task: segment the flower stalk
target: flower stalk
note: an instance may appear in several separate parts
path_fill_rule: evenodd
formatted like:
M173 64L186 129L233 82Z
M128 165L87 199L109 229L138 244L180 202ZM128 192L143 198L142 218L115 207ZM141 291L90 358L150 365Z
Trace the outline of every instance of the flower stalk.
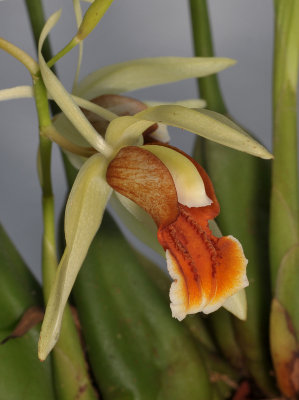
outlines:
M110 6L114 0L95 0L90 6L86 12L84 16L76 34L66 46L53 57L49 60L47 64L50 69L59 59L60 59L70 51L84 40L93 30L95 28Z
M43 27L45 20L44 16L44 12L41 0L25 0L26 7L27 9L31 27L36 47L39 39L40 33ZM51 49L49 40L46 40L45 44L44 45L43 52L47 60L51 58L52 58L51 53Z
M51 158L52 142L44 133L52 124L50 116L46 91L42 80L39 77L34 83L34 89L40 129L39 162L39 174L42 191L42 203L44 230L43 234L42 251L43 289L45 304L48 301L50 290L54 282L57 268L57 252L56 247L54 201L51 178ZM81 390L80 388L86 386L84 397L87 400L92 400L96 398L87 373L83 353L71 312L68 306L65 311L61 332L61 336L56 349L53 354L54 370L56 392L61 399L66 399L74 397ZM76 375L71 379L67 376L70 365L76 370L75 374L80 374L81 377L79 383ZM70 383L66 384L68 379Z
M213 44L209 20L208 9L206 1L198 0L189 0L190 14L192 26L194 53L198 56L207 57L212 57L214 53L213 48ZM200 91L201 97L207 101L208 107L222 114L227 114L227 109L219 86L217 74L215 74L198 80L198 86Z
M45 303L47 302L49 294L50 288L53 282L57 267L55 230L54 209L54 201L51 178L51 160L52 142L43 133L46 128L51 125L51 120L48 105L46 90L40 77L34 81L34 92L39 122L40 132L40 139L38 163L38 168L40 183L42 190L42 202L44 229L43 238L42 265L44 286L43 286Z
M42 250L43 289L44 297L44 301L47 302L49 297L49 293L54 281L57 268L57 255L55 229L54 197L53 195L51 177L51 157L52 143L47 135L47 131L52 125L48 101L47 94L43 81L38 70L33 79L34 93L39 123L40 133L40 138L38 168L40 182L42 190L42 198L43 220L44 226ZM85 400L94 400L96 396L87 371L84 357L79 338L70 309L71 308L67 307L64 315L61 336L56 349L53 354L53 358L56 393L59 399L64 399L75 398L79 392ZM31 4L27 5L32 25L35 38L39 36L44 20L41 3L40 1L35 1L35 7ZM47 50L49 55L50 50L48 46ZM75 372L70 375L70 370Z

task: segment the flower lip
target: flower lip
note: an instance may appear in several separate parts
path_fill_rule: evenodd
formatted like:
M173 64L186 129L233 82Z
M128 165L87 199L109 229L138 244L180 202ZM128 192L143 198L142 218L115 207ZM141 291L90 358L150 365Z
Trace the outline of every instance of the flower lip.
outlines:
M246 275L246 268L247 262L240 244L236 239L230 236L217 238L210 232L204 213L200 213L203 208L190 208L179 205L179 217L168 226L160 227L158 231L158 240L166 251L167 265L170 274L174 281L171 286L170 291L171 306L173 317L182 320L186 315L201 312L208 314L223 306L227 300L249 284ZM244 305L240 303L241 309L234 313L243 317L247 312L241 308ZM234 309L234 305L229 303L230 309Z
M167 226L159 227L158 234L158 239L166 252L168 270L174 280L170 290L171 309L174 317L181 320L187 315L201 311L207 313L215 311L242 289L248 285L246 273L247 260L244 255L242 247L238 241L231 236L223 237L215 237L210 230L208 222L216 217L221 211L211 181L203 168L182 151L176 150L190 159L202 177L207 195L214 202L204 207L187 207L179 204L179 215L176 220ZM246 315L246 301L238 302L239 310L234 310L234 301L229 305L229 309L234 311L236 315L242 318Z
M133 146L122 148L115 158L110 163L107 170L107 181L116 191L127 197L145 209L152 217L158 226L158 240L166 252L167 265L170 275L174 279L170 291L171 309L174 317L181 320L187 315L199 312L209 313L218 309L232 296L249 284L246 275L246 268L247 262L240 244L236 239L230 236L220 238L213 235L209 227L209 219L213 219L218 215L220 210L211 181L202 167L181 151L176 151L181 157L185 157L192 164L203 183L204 193L211 201L200 207L189 207L180 203L177 193L177 186L170 172L169 167L159 152L149 151L158 148L172 152L176 150L167 146L150 145L141 147ZM245 311L241 309L237 313L243 317ZM230 309L234 306L229 304Z

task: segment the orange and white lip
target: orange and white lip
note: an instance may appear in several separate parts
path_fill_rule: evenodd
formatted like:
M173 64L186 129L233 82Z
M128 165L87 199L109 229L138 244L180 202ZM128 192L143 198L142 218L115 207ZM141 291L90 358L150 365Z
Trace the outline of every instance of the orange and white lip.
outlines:
M206 254L211 252L211 248L207 253L201 248L202 244L198 246L198 250L187 243L183 244L170 245L166 252L167 267L170 275L174 281L171 286L170 291L170 296L172 315L179 320L185 319L186 315L201 312L207 314L215 311L222 306L224 306L226 301L249 284L246 275L246 268L247 262L240 244L236 239L230 236L220 238L215 245L217 253L216 258L213 260ZM232 304L233 309L227 308L243 320L247 314L242 308L235 310L236 307ZM197 243L202 239L198 238L197 240L193 239ZM193 262L197 258L202 261Z
M213 235L207 222L219 214L220 209L212 184L208 176L201 166L184 153L169 146L161 145L149 145L140 147L130 146L122 148L116 156L110 163L107 170L107 181L111 187L143 208L153 219L158 227L158 239L165 251L168 269L170 275L174 281L171 286L170 291L171 308L173 317L182 320L186 315L199 312L208 313L215 311L242 289L248 285L246 274L247 261L244 255L242 247L236 238L229 236L219 238ZM241 301L240 310L234 310L233 299L227 308L242 319L246 313Z

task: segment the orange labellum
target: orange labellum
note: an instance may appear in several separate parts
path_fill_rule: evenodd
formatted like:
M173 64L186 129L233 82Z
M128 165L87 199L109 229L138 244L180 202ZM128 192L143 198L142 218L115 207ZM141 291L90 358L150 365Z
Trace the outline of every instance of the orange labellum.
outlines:
M246 270L247 261L240 244L236 239L230 236L218 238L214 236L209 228L208 221L215 218L219 214L220 208L214 192L213 186L204 169L188 156L182 152L173 148L190 159L195 166L204 183L207 196L214 202L210 205L203 207L189 207L178 203L176 190L172 177L165 165L152 153L139 147L130 146L122 149L110 163L107 172L107 181L115 190L132 200L143 208L152 216L158 227L158 240L165 250L169 272L174 281L170 290L171 305L173 316L181 320L188 314L199 312L209 313L219 308L228 298L247 285Z
M231 236L216 238L209 229L208 220L213 219L219 214L220 208L211 181L203 168L187 155L185 154L194 164L203 179L207 195L213 202L210 206L192 208L179 204L179 217L169 225L159 228L158 239L163 248L169 252L170 268L170 273L174 279L173 287L170 293L172 304L173 316L181 320L188 314L199 312L209 313L219 308L228 297L247 285L246 270L247 261L244 255L242 247L238 241Z
M171 259L170 273L175 280L173 289L174 295L170 297L173 304L173 316L181 320L188 314L202 311L206 313L214 311L220 307L227 298L246 285L245 269L247 262L244 256L242 248L237 240L230 236L218 238L213 236L208 226L205 211L200 215L200 208L189 208L179 204L179 217L168 226L160 227L158 233L158 239L164 249L170 253ZM175 289L180 286L180 290Z

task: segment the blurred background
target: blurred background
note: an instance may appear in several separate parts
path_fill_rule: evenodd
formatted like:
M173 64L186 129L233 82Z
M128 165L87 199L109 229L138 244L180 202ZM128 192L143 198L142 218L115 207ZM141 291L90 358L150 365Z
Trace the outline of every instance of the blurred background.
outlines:
M257 136L267 148L271 148L271 75L273 28L272 0L225 0L208 0L214 39L215 52L217 56L230 57L239 61L235 66L219 74L221 84L229 110L236 120ZM30 267L40 280L41 274L41 237L42 229L40 200L41 196L36 169L36 158L38 142L38 126L34 103L30 98L0 103L0 186L0 220ZM188 0L115 0L113 4L96 29L85 41L82 67L80 77L84 77L89 73L103 66L136 58L162 56L192 56L193 52ZM20 0L0 0L0 35L35 57L35 50L24 2ZM76 31L75 20L71 0L44 0L45 16L48 17L55 11L62 7L62 17L50 36L53 52L58 52L72 37ZM138 91L130 95L146 100L175 101L197 97L197 87L194 79L181 82ZM0 89L31 84L30 76L23 66L6 53L0 52ZM66 185L59 152L54 145L53 160L53 179L56 203L56 212L58 217L65 199ZM77 48L73 50L56 64L59 76L66 88L71 89L77 61ZM175 130L171 130L172 144L187 152L191 151L194 137L191 133Z

